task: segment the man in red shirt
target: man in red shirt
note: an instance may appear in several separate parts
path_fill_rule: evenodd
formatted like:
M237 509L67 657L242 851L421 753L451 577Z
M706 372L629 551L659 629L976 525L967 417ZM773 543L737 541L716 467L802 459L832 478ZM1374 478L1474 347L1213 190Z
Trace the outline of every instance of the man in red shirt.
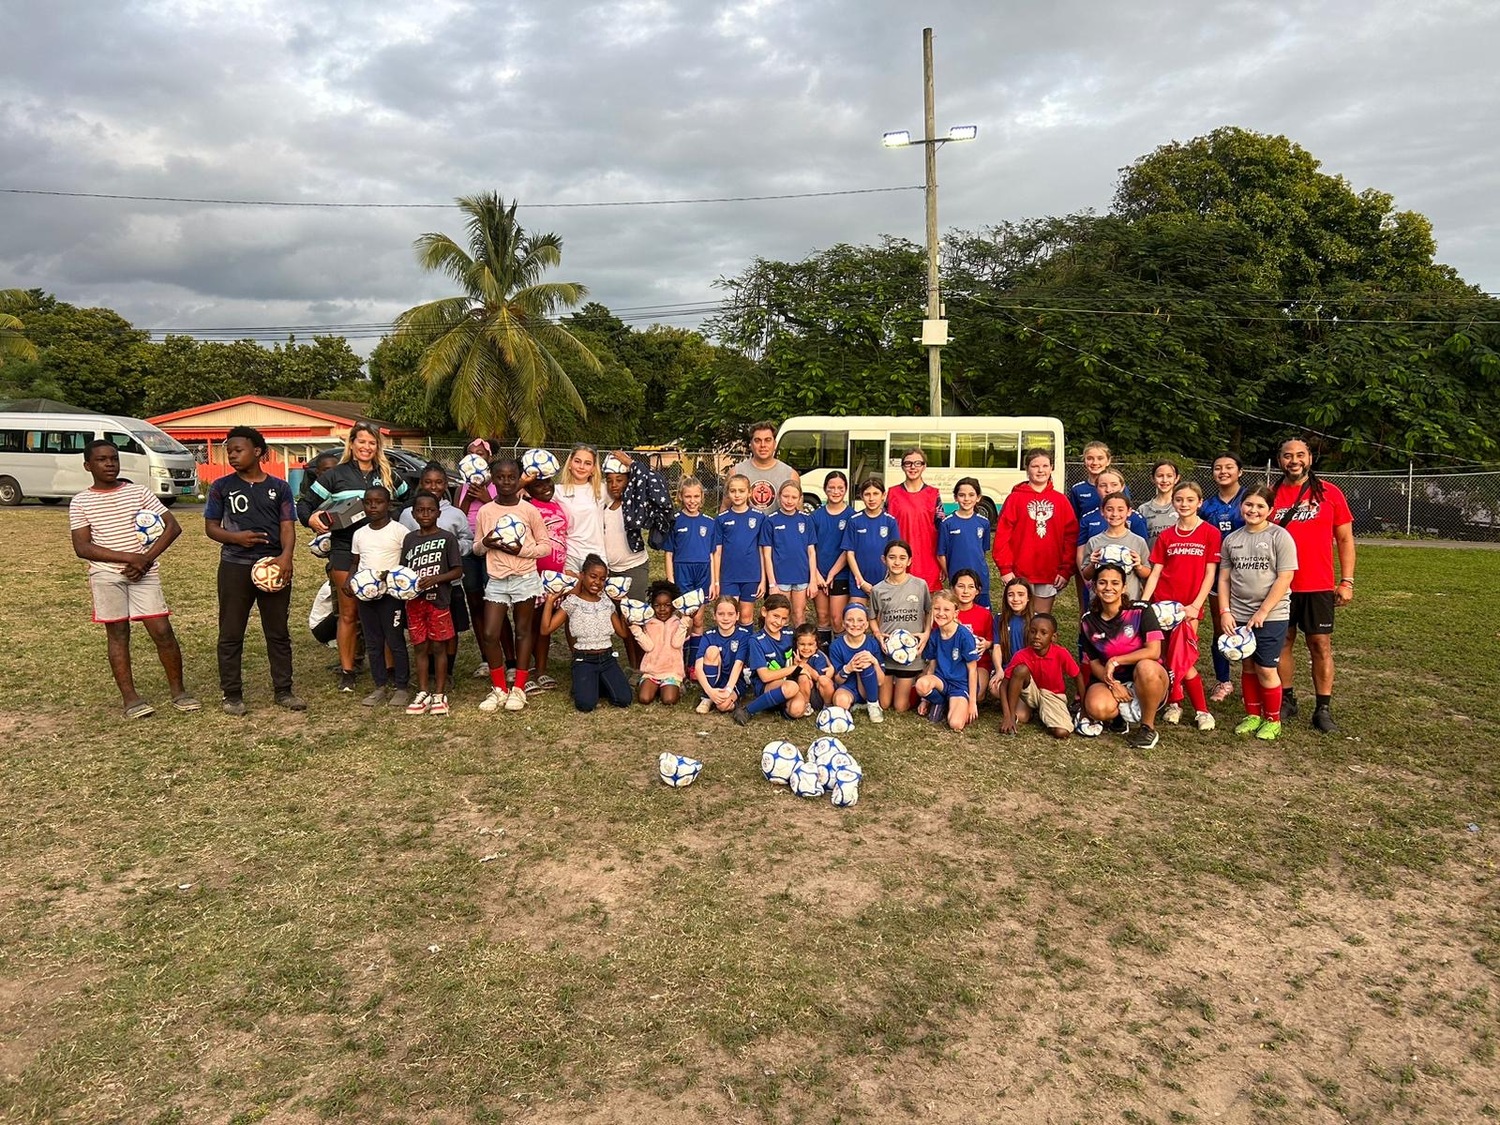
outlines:
M1299 628L1306 638L1316 698L1312 726L1327 734L1339 729L1331 713L1334 666L1331 641L1335 608L1353 601L1356 554L1352 513L1340 489L1319 479L1313 471L1311 450L1304 440L1292 438L1281 443L1278 457L1283 476L1277 488L1271 520L1287 529L1296 545L1298 566L1291 585L1291 621L1280 663L1280 676L1285 688L1283 715L1290 719L1298 711L1291 684L1296 661L1293 642ZM1335 548L1338 558L1340 577L1335 580Z

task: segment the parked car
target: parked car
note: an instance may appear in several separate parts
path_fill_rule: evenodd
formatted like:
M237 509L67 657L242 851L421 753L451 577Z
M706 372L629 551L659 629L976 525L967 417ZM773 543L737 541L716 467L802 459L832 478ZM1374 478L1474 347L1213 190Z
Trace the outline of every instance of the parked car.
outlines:
M393 470L407 486L408 495L414 494L417 489L421 474L427 463L427 459L412 451L396 447L387 447L386 453ZM449 485L449 496L450 502L456 495L458 486L463 482L454 470L445 466ZM343 457L343 446L335 446L318 452L318 456L328 452Z

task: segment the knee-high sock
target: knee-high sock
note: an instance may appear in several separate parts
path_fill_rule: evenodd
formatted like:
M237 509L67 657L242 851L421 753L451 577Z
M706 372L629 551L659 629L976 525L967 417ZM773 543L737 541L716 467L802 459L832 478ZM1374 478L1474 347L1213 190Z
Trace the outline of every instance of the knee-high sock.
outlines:
M1263 691L1255 670L1246 669L1242 674L1242 679L1241 683L1246 713L1253 716L1263 716Z
M785 701L784 691L778 686L765 691L758 697L746 705L746 711L753 714L780 707Z

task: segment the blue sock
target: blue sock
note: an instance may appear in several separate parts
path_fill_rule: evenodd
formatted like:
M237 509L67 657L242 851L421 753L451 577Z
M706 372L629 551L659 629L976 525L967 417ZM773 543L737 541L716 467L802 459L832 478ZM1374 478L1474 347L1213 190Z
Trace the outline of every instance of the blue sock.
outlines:
M1219 650L1217 644L1213 644L1213 665L1217 682L1222 683L1231 682L1230 660Z
M872 666L861 670L856 675L856 681L864 702L879 704L879 687L878 670Z
M784 704L785 700L784 691L779 687L767 690L746 706L746 712L753 714L772 709L778 708Z

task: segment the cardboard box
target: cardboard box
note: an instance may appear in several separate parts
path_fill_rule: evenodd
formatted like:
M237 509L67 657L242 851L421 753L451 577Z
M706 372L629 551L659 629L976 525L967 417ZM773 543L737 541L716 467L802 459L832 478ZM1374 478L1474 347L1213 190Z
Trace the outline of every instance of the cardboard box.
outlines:
M362 522L365 518L364 506L362 497L351 497L351 498L326 505L320 509L327 515L330 530L349 528Z

